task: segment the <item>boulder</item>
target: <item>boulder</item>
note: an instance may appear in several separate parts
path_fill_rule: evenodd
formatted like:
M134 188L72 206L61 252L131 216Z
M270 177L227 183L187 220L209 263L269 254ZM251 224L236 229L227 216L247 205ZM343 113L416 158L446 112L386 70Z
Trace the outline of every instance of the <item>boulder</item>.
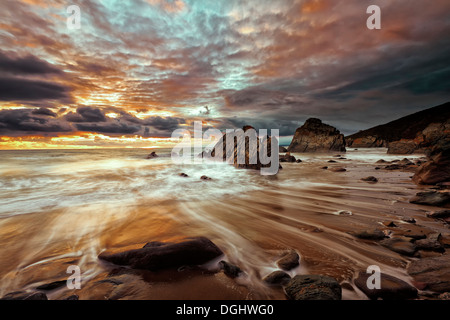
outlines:
M321 275L296 275L287 285L285 288L285 292L288 298L294 300L342 300L342 289L338 282L332 277Z
M113 263L117 265L128 266L135 269L144 269L154 271L169 269L176 269L183 266L188 266L201 265L224 254L215 244L205 237L195 237L193 238L188 238L181 242L175 243L150 242L140 249L129 250L124 252L110 254L106 252L100 254L99 259Z
M231 159L233 165L238 168L253 169L259 170L262 168L271 167L271 163L266 164L262 164L260 160L260 153L266 154L270 158L273 152L278 152L278 149L272 151L272 139L268 135L266 140L261 141L258 137L256 131L252 126L247 125L242 128L245 138L243 139L233 139L232 144L233 148L227 147L228 142L232 137L225 133L222 138L214 147L210 154L211 157L215 157L218 149L222 147L222 160L225 161L229 158ZM256 148L250 148L251 141L256 141ZM243 161L240 160L242 150ZM256 159L255 162L251 160Z
M291 276L285 272L280 270L278 270L273 272L266 276L262 279L266 284L274 286L283 286L288 284L291 279Z
M387 274L381 273L380 276L380 288L369 289L367 285L367 281L372 274L364 272L360 272L358 276L354 281L355 285L365 294L371 299L374 300L380 298L384 300L396 300L411 299L417 297L418 290L414 287L402 280Z
M414 197L409 200L410 203L425 205L436 206L443 206L448 203L450 202L450 193L449 191L445 191L429 190L431 191L418 192Z
M155 153L157 152L151 152L147 157L147 159L150 159L158 157L159 156Z
M15 292L9 293L0 299L1 300L48 300L46 294L39 292L29 292L17 291L19 292Z
M341 152L346 151L345 146L345 140L343 135L335 128L329 125L322 123L321 119L311 118L305 122L303 126L297 129L290 145L288 148L288 152L324 152L339 151Z
M299 262L300 258L298 254L295 250L292 250L287 253L280 259L277 261L277 265L282 269L287 271L299 266Z
M238 267L226 261L223 260L219 262L219 267L220 265L221 270L223 270L225 275L229 276L231 278L235 278L244 272Z
M403 239L399 237L400 238L391 238L380 241L380 244L385 247L393 251L403 255L409 256L413 256L417 249L415 245L409 241Z
M429 160L421 165L416 171L412 179L416 184L429 185L436 185L436 184L450 181L450 149L443 151L437 151L437 153L431 156Z
M415 152L418 148L418 147L417 143L413 140L407 139L402 139L402 140L391 142L388 144L388 148L387 153L390 154L411 154Z
M424 258L417 260L412 261L407 268L407 272L417 281L423 284L423 289L429 290L442 293L450 291L450 255L445 254L438 257L434 257Z

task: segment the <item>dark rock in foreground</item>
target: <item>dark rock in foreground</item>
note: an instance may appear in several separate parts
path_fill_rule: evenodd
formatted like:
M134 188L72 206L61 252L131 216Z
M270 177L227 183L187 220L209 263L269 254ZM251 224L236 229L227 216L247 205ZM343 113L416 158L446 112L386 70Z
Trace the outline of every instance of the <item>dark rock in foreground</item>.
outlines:
M291 280L285 288L285 292L288 298L294 300L342 300L342 289L338 282L333 278L321 275L297 275Z
M369 289L367 285L367 280L372 274L364 272L360 272L358 276L354 282L357 287L365 294L371 299L375 300L379 298L386 300L399 300L415 298L417 296L418 290L404 281L393 276L382 273L380 275L380 289Z
M60 281L56 281L46 284L41 285L36 288L38 290L48 291L56 289L66 285L67 284L67 280L62 280Z
M422 283L425 289L441 293L450 291L450 255L444 255L437 257L423 258L419 260L412 261L407 269L408 273L417 281Z
M154 271L169 269L175 269L184 266L191 266L203 264L224 254L215 244L205 237L190 238L178 243L171 243L151 242L140 249L136 249L114 254L103 253L99 255L100 259L119 265L128 266L135 269L144 269Z
M18 291L20 292L15 292L9 293L0 299L1 300L48 300L46 294L38 292L26 292Z
M319 152L342 151L346 151L344 136L335 128L329 125L322 123L321 119L311 118L305 122L303 126L297 129L295 133L292 141L288 149L289 152Z
M269 285L276 286L283 286L288 284L291 279L291 276L285 272L280 270L278 270L271 273L265 277L264 276L263 281Z
M277 265L282 269L287 271L299 266L299 261L300 257L299 256L295 250L292 250L286 254L280 259L277 261Z

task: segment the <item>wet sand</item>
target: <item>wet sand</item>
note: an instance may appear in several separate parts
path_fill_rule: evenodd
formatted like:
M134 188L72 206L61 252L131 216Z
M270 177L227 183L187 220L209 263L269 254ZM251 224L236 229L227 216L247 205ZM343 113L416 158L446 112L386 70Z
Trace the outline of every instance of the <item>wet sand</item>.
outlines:
M80 265L82 276L82 289L70 291L65 287L48 292L49 299L60 299L76 293L81 299L285 299L282 289L268 287L260 279L277 268L276 262L284 251L294 248L300 255L300 266L288 272L291 276L298 274L320 274L335 277L344 286L343 299L368 299L365 295L353 285L353 279L357 273L371 265L378 265L382 271L412 283L404 268L412 258L400 255L372 241L358 239L349 233L377 227L387 231L396 232L409 230L426 234L435 232L448 233L448 229L443 223L426 217L425 213L439 208L411 204L407 202L420 188L411 182L411 172L376 170L375 161L381 158L388 160L404 158L384 155L382 149L349 151L341 161L332 155L293 155L302 159L303 163L283 163L283 168L276 177L261 177L258 171L227 169L237 171L239 175L228 182L239 184L219 195L207 192L221 176L214 176L214 171L207 171L212 180L198 183L195 168L174 168L175 172L187 170L192 180L190 186L204 196L186 197L176 192L166 199L142 196L133 198L132 202L79 204L63 208L52 208L17 215L7 215L0 219L0 297L9 292L31 290L44 283L67 279L66 269L70 265ZM103 250L116 251L142 247L148 241L176 241L189 236L204 236L210 239L226 253L225 260L239 266L247 275L232 280L222 273L197 268L160 272L123 270L96 258ZM120 175L112 176L105 173L105 180L134 180L135 176ZM334 172L320 168L324 166L346 168L347 172ZM378 177L378 183L369 183L359 180L368 176ZM417 219L415 225L401 221L402 215ZM393 221L398 227L384 227L384 221ZM352 215L339 215L340 210L350 211ZM338 163L327 163L332 158ZM416 154L409 159L421 157ZM168 165L161 163L162 168Z

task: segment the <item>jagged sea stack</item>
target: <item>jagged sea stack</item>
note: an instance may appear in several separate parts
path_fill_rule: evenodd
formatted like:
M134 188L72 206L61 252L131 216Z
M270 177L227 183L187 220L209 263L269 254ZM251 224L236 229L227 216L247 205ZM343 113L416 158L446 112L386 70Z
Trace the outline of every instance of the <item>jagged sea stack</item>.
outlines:
M335 151L346 152L344 135L340 133L340 131L329 125L322 123L321 119L311 118L305 122L303 126L297 129L290 145L288 148L288 152L326 152Z

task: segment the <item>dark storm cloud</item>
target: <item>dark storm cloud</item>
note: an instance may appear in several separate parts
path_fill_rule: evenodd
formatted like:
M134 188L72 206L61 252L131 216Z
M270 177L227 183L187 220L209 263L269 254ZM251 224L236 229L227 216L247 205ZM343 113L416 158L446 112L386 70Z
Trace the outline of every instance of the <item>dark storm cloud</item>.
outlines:
M119 134L131 134L136 133L142 128L139 126L135 126L123 123L117 122L111 122L107 123L103 123L81 124L76 124L76 126L79 131L94 132L98 133Z
M15 109L13 110L0 110L0 134L9 135L24 133L30 134L37 133L69 132L74 130L69 124L52 118L54 117L35 113L36 110L24 109Z
M164 118L157 116L153 116L155 117L150 117L140 122L144 125L153 127L159 130L162 130L167 132L171 132L179 127L180 124L185 123L185 120L181 118L171 117Z
M61 71L52 65L34 56L30 55L23 57L13 57L4 53L0 51L0 71L1 71L13 74L25 75L58 74L62 73Z
M19 78L7 77L0 77L0 101L28 101L51 100L70 101L69 88L59 84L40 80L31 80Z
M47 108L41 107L41 108L33 110L32 113L32 114L37 115L42 115L46 116L55 117L58 115L52 111L51 110Z
M67 121L72 122L105 122L106 118L104 114L100 109L87 106L83 106L85 107L78 107L76 113L70 112L65 117Z

